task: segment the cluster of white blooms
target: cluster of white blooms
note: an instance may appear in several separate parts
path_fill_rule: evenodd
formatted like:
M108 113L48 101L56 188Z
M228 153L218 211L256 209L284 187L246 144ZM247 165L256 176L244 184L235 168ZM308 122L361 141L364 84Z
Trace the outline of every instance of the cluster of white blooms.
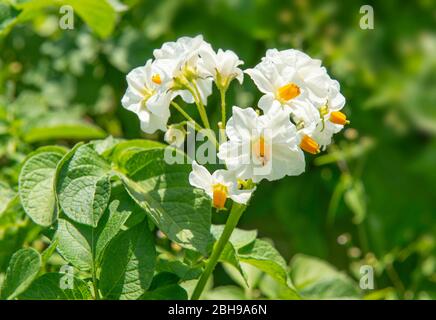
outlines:
M331 143L333 134L339 132L348 121L344 113L340 111L345 103L345 98L340 92L339 83L331 78L319 60L313 59L301 52L293 49L281 51L270 49L255 68L245 70L263 94L257 105L264 112L250 108L233 107L232 114L225 127L226 140L219 145L218 158L226 164L227 170L218 170L211 174L205 167L193 162L192 169L189 180L192 185L202 189L211 197L216 208L223 209L228 198L238 203L247 204L256 184L264 179L271 181L300 174L305 171L305 162L304 151L315 155ZM165 137L169 137L168 123L171 102L178 96L187 103L194 103L200 107L204 107L212 90L213 81L221 92L225 92L233 79L243 82L243 71L238 67L243 63L234 52L219 49L216 53L209 44L200 36L194 38L184 37L174 42L165 43L162 48L154 51L154 60L147 61L146 65L132 70L127 76L128 88L122 100L123 106L137 114L141 122L141 129L149 134L158 130L167 131ZM177 141L178 146L184 141Z
M242 83L243 73L237 66L243 63L232 51L225 51L219 50L217 54L209 44L204 41L202 35L193 38L183 37L174 42L165 43L160 49L154 50L153 54L155 58L147 61L145 65L134 69L127 75L128 88L122 100L123 107L136 113L140 120L142 130L147 133L153 133L157 130L166 131L168 120L170 116L170 104L178 95L187 103L199 102L206 106L208 97L212 92L212 83L214 79L219 84L227 85L232 79L236 78Z

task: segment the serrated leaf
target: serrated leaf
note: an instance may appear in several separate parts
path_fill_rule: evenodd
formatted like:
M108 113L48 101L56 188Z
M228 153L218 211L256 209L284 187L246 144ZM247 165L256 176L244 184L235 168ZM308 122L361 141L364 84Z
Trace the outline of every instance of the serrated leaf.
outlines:
M323 261L317 258L307 256L300 254L294 256L290 264L291 273L290 273L292 281L296 289L304 298L313 299L321 299L344 298L348 299L360 297L359 290L355 282L344 273L337 271L334 267Z
M110 180L111 170L110 166L89 144L83 145L79 144L65 156L59 166L57 174L57 186L56 188L60 205L62 209L68 217L77 222L91 226L96 227L100 218L107 206L110 196Z
M34 281L31 285L24 293L20 295L20 299L25 300L89 300L92 296L88 285L82 280L75 277L73 279L73 286L70 290L69 288L62 289L62 283L63 279L66 275L58 273L46 273Z
M21 170L19 178L19 193L22 205L28 216L36 223L43 226L50 226L57 218L58 213L55 193L54 188L54 182L57 164L58 164L66 152L65 149L58 147L43 147L32 154L28 157Z
M6 273L6 277L3 283L1 293L0 295L2 299L13 299L26 290L36 277L41 267L41 258L39 253L32 248L26 248L18 251L12 256Z
M100 289L106 299L116 299L127 300L137 299L146 292L150 285L153 277L156 263L156 252L151 234L146 223L143 223L119 234L110 245L106 251L103 260L100 279Z
M238 250L238 257L241 262L244 262L254 266L266 273L278 281L284 284L287 284L287 271L286 262L277 250L268 242L264 240L257 239L250 244Z
M166 234L170 239L185 247L196 250L206 255L212 243L212 237L210 232L211 220L211 199L202 191L192 187L189 183L189 174L191 170L191 166L187 164L178 164L170 165L165 162L165 149L158 148L124 154L119 163L120 169L124 174L120 175L127 190L132 197L147 213L160 230Z

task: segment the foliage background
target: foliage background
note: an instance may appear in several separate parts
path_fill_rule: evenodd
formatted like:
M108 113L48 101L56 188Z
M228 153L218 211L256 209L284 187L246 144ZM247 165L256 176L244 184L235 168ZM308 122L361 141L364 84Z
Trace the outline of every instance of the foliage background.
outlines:
M86 15L76 16L74 30L62 30L58 28L59 12L58 2L52 6L40 6L41 0L16 2L35 5L24 19L9 20L5 2L0 2L0 120L0 213L16 186L20 164L27 153L39 146L55 142L71 146L78 140L104 137L109 134L117 137L134 138L142 137L136 117L121 107L120 101L126 87L125 76L131 68L144 64L154 49L181 36L202 34L214 47L234 50L245 62L245 67L254 66L269 48L298 48L323 61L332 76L339 80L347 100L346 112L351 120L349 128L337 136L335 144L324 154L309 159L307 172L299 177L289 177L278 182L262 184L241 222L241 228L258 228L260 236L270 238L288 261L298 253L320 257L359 280L359 265L368 264L375 266L376 290L368 292L367 298L436 298L436 125L435 92L436 59L435 6L433 1L345 1L197 0L123 1L124 10L101 11L85 24ZM23 246L43 246L39 230L18 207L13 216L0 214L0 273L4 272L12 253ZM232 85L230 101L242 106L253 106L260 96L247 76L243 86ZM375 30L359 29L360 5L371 4L375 14ZM227 285L233 282L220 268L216 273L216 284ZM208 104L208 110L219 116L218 97L214 95ZM223 223L224 215L216 215L214 221ZM120 9L121 2L111 1L112 5ZM160 133L150 138L161 139Z

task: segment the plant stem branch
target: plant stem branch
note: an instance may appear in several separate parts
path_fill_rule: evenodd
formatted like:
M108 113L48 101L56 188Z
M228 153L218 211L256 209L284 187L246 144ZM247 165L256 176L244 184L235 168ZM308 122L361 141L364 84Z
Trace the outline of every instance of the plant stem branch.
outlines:
M212 253L207 263L206 267L197 284L191 297L191 300L198 300L200 297L209 278L216 266L223 251L225 246L228 242L231 235L238 223L240 218L245 210L247 206L236 203L233 203L230 213L223 231L217 243L215 243Z
M204 105L201 100L201 96L197 86L193 81L192 86L193 87L188 87L189 92L190 91L194 98L194 100L198 110L204 126L206 129L210 129L210 125L206 110Z
M178 111L190 122L194 123L195 129L198 131L202 130L203 128L199 125L197 123L187 112L183 110L183 109L180 105L173 101L172 100L171 105Z
M93 266L92 269L92 281L94 293L94 299L96 300L100 300L100 296L97 283L96 273L95 266Z
M221 107L221 123L222 129L225 129L226 125L226 91L228 90L224 89L220 89Z

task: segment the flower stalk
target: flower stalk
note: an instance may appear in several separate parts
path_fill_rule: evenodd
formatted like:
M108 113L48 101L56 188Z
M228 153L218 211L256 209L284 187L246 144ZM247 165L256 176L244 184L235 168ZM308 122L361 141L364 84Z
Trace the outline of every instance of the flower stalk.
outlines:
M242 215L247 206L234 202L231 209L230 213L223 231L219 239L215 244L211 256L207 262L206 267L197 284L195 288L191 297L191 300L197 300L200 298L206 284L210 276L215 268L224 249L226 244L227 244L233 231L237 225Z

